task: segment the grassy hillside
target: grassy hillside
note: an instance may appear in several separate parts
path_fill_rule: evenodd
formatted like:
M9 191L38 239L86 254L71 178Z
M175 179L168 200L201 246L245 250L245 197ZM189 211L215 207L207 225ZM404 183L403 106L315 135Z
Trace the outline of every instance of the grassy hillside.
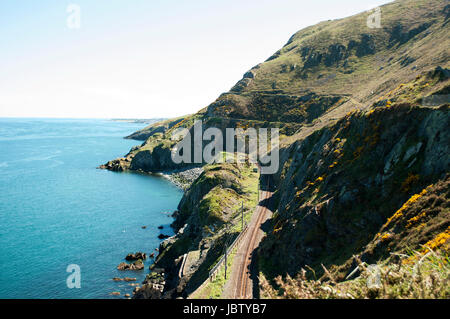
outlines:
M418 75L438 65L448 69L450 43L447 23L449 8L445 1L397 1L381 7L381 29L371 29L367 27L366 22L369 13L365 12L348 18L323 22L295 33L284 47L278 51L265 62L253 67L228 93L224 94L208 107L208 115L216 116L276 121L309 123L327 111L337 108L344 114L355 108L366 108L379 99L388 91L404 82L409 82Z

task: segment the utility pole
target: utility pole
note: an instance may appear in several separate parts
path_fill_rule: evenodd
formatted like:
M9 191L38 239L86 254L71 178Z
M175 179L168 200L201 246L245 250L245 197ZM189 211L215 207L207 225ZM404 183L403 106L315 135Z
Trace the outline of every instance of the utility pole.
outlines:
M241 209L241 218L242 216L241 221L242 232L244 229L244 221L243 206L243 202L242 200Z
M225 243L225 267L224 278L226 281L227 276L226 278L227 274L227 249L228 251L227 247L227 243Z
M225 265L224 278L226 281L227 275L227 260L228 248L229 232L229 228L230 226L228 222L226 225L225 246L225 254L224 259Z
M258 177L258 186L257 190L258 196L258 203L259 205L260 197L260 193L259 195L260 191L260 180Z

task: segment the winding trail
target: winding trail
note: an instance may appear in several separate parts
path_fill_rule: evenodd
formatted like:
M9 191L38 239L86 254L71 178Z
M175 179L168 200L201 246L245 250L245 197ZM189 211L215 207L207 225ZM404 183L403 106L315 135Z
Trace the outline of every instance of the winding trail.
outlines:
M252 217L248 227L249 227L243 239L238 246L232 265L230 278L225 285L222 297L229 299L253 299L256 295L253 290L253 281L251 277L251 272L250 267L254 251L258 246L264 235L261 225L268 219L271 217L272 213L268 208L260 205L258 205ZM265 205L272 195L272 192L264 191L260 191L260 203L265 202Z

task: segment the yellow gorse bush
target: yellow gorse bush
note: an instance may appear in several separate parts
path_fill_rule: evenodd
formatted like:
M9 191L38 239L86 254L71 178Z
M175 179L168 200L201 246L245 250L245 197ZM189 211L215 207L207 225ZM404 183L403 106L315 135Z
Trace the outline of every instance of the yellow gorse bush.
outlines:
M390 239L392 236L390 233L386 233L381 236L381 241L384 242Z
M423 218L426 216L427 212L425 211L412 218L407 221L406 228L409 228L413 226Z
M436 237L429 241L424 245L432 250L439 248L445 244L450 238L450 225L445 231L437 235Z
M450 225L445 231L440 233L423 245L423 247L420 252L418 252L415 254L407 258L402 261L403 264L409 264L413 263L417 260L428 251L430 250L434 251L441 248L450 238Z
M389 218L383 227L383 228L387 226L393 221L398 219L403 215L404 211L410 207L416 201L427 193L427 189L428 189L433 185L431 185L426 188L422 190L419 194L414 194L407 202L402 205L402 207L395 212L394 215Z

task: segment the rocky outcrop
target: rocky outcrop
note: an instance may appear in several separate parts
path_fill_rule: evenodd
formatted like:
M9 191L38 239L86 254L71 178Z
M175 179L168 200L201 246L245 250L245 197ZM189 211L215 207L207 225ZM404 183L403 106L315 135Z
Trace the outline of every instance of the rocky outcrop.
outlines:
M259 65L257 65L243 75L243 78L234 85L230 90L230 92L234 92L238 93L243 91L245 88L249 86L249 85L256 76Z
M416 27L406 31L405 32L404 27L401 23L398 23L392 28L391 33L389 40L389 47L391 47L397 44L401 45L407 42L417 35L423 32L429 28L430 27L430 23L424 23Z
M99 166L99 169L105 169L117 172L122 172L128 170L130 166L130 160L126 158L120 158L122 159L118 159L109 161L105 164Z
M165 148L158 146L151 151L149 150L145 150L138 152L131 162L130 169L133 170L154 171L158 171L177 168L177 165L172 161L171 156L171 152L170 148Z
M145 253L139 252L135 252L137 253L130 253L124 258L128 261L142 260L143 260L147 259L147 255Z
M144 265L141 259L138 260L132 263L128 263L124 262L120 263L117 267L118 270L142 270L144 269Z
M118 282L119 281L123 281L127 282L136 281L136 278L126 277L123 278L115 277L111 280Z
M303 61L303 69L299 73L301 77L306 77L306 72L307 70L318 66L322 64L328 67L335 67L346 66L348 58L352 55L356 55L357 57L361 57L375 53L376 49L373 37L369 34L362 34L359 41L355 40L350 40L347 45L345 45L340 43L330 44L326 50L318 50L313 47L305 46L298 50Z
M147 275L141 287L135 288L133 292L133 299L162 299L165 284L164 271L163 269L154 269L151 273Z

